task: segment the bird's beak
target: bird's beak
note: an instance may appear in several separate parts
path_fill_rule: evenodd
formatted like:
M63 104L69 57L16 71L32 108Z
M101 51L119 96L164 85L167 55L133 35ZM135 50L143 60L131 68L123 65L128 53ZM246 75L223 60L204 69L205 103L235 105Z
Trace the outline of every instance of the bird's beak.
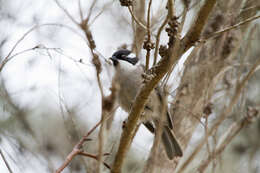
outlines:
M109 58L113 63L113 64L115 67L118 63L118 59L115 57L113 56Z
M117 58L113 56L112 57L108 58L114 62L115 61L117 61Z

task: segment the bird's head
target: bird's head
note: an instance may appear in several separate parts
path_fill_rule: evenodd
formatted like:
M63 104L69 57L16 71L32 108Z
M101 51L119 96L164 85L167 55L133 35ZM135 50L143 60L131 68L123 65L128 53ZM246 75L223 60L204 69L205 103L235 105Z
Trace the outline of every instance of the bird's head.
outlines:
M113 64L115 67L119 65L117 64L125 63L123 64L128 63L130 64L128 65L134 65L138 62L138 58L130 51L126 49L122 49L117 51L112 55L113 56L109 59L112 60Z

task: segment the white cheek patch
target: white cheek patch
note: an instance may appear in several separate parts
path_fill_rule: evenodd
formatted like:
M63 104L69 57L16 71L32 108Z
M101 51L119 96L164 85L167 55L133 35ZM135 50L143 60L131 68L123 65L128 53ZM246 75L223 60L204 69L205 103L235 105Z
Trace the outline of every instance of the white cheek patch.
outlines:
M135 70L136 68L136 66L134 66L130 63L126 61L120 61L119 60L120 68L121 73L126 74L124 73L128 74Z
M135 58L136 56L137 55L133 53L130 53L130 54L126 56L130 58Z

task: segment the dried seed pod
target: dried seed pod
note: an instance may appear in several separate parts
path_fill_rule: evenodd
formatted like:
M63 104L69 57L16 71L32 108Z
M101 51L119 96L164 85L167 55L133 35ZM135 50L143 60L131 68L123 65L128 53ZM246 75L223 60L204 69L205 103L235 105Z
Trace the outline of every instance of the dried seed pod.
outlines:
M147 50L147 51L151 51L150 50L155 48L155 44L151 42L151 41L146 38L145 38L143 46L143 48Z

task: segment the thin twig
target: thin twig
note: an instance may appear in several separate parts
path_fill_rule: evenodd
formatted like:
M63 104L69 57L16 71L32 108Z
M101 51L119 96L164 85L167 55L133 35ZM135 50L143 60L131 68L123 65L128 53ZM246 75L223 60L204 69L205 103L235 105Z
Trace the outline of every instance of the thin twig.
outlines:
M187 11L191 10L193 8L198 5L198 4L202 1L198 0L188 8ZM185 8L184 11L176 18L180 18L183 14L184 15L185 12Z
M98 156L98 168L97 172L100 173L101 169L103 152L104 138L104 132L106 128L105 127L105 112L102 108L101 119L101 125L100 130L98 136L99 137L98 148L99 153ZM92 61L96 68L96 76L98 85L101 95L102 102L102 106L103 106L103 102L105 97L104 95L103 86L100 77L101 70L98 70L102 68L101 67L100 61L96 54L95 55L94 50L91 45L91 47L90 47L93 58ZM92 41L88 36L87 32L91 32L87 30L83 30L86 34L86 36L89 42L90 45ZM95 63L96 62L98 63Z
M98 168L97 172L100 173L101 173L101 167L103 160L103 156L104 140L105 142L104 137L104 131L106 130L105 125L106 125L104 119L105 119L105 115L104 110L102 110L101 121L101 125L98 136L99 139L98 144Z
M249 12L247 11L253 10L251 11L256 10L256 11L259 10L260 6L260 5L254 5L256 6L252 6L247 8L242 9L240 13Z
M86 156L90 158L92 158L96 160L98 160L98 156L84 152L82 152L82 151L78 153L79 155ZM104 165L109 169L111 169L109 165L107 163L103 162ZM108 155L106 153L103 155Z
M91 26L96 20L109 6L113 4L114 1L110 2L109 2L103 6L101 11L94 17L93 18L89 23L89 26Z
M89 21L90 18L93 13L92 12L98 0L93 0L90 8L87 16L86 21Z
M218 119L208 132L209 137L210 136L217 130L220 125L225 119L232 111L232 109L236 102L238 101L240 94L246 85L247 81L251 78L255 71L258 67L260 64L260 59L258 59L258 60L253 66L248 73L244 78L238 85L236 88L235 94L231 100L229 104L219 117ZM195 158L195 157L199 152L206 142L208 140L202 139L198 145L186 160L180 167L177 171L177 173L179 173L184 172L187 167Z
M58 0L54 0L58 7L63 10L63 11L69 18L74 24L79 25L79 24L72 16L67 10L67 9L62 6L59 2Z
M84 17L81 4L81 0L78 0L78 7L81 21L85 20L84 19Z
M188 9L185 8L183 13L184 15L182 18L182 20L179 27L178 32L179 35L181 35L185 21ZM163 85L166 86L174 69L174 65L171 70L167 73L166 77L164 78Z
M5 157L1 149L0 150L0 154L9 172L9 173L13 173L13 172Z
M148 8L147 23L147 38L146 43L147 43L146 47L147 46L151 44L151 37L150 18L152 0L149 0ZM151 47L147 47L146 62L145 70L147 71L149 67L150 57L150 55Z
M73 158L81 152L81 148L83 147L84 142L88 140L88 136L92 134L97 127L101 124L101 119L93 128L88 131L89 132L85 134L81 139L74 147L70 154L66 157L66 159L62 165L56 170L56 173L58 173L62 172L63 169L68 166L68 165L73 159Z
M232 26L226 28L220 31L215 32L204 39L202 39L198 42L203 42L208 41L208 40L216 37L219 36L219 35L229 31L236 28L240 27L242 25L246 24L259 18L260 18L260 14L259 16L255 16L247 19L243 21Z
M80 149L76 148L74 148L71 153L67 156L65 162L54 172L56 173L60 173L66 168L76 155L78 155L80 151Z
M210 149L209 140L208 127L208 116L206 116L205 119L205 135L206 145L207 151L210 155Z
M168 22L168 14L165 19L159 29L156 36L156 42L155 47L154 56L153 67L157 62L158 53L159 49L160 37L162 32L164 28Z
M139 26L145 30L147 30L146 26L140 21L139 21L133 13L132 9L128 6L128 9L131 15L134 20Z
M226 147L232 140L243 128L251 123L254 117L255 118L257 116L257 112L251 117L250 118L250 114L245 116L245 118L243 118L239 121L238 122L234 122L226 132L221 136L214 153L208 155L207 159L206 159L200 163L200 165L197 170L201 173L205 171L205 170L208 166L212 160L213 160L219 155L223 152Z
M24 34L15 44L12 48L10 52L8 53L6 57L3 58L3 60L0 65L0 72L1 72L6 64L11 58L12 56L12 58L16 55L11 56L14 51L17 47L26 37L27 36L32 32L37 29L41 27L48 26L50 26L63 27L68 29L77 35L81 38L82 38L82 36L74 30L75 29L71 27L66 25L54 23L45 23L47 24L43 24L37 25L33 27L26 32ZM17 52L16 56L18 54Z
M183 105L182 104L178 104L177 106L179 109L179 107L183 109L185 111L190 115L196 119L202 126L203 127L205 128L205 124L203 123L199 117L202 117L198 115L197 115ZM169 103L172 104L175 106L174 103Z
M96 129L102 122L101 119L99 122L86 133L74 147L72 151L70 152L66 158L66 159L61 166L57 169L56 173L58 173L62 172L63 169L67 167L69 163L73 160L73 158L81 152L83 151L81 150L83 146L84 142L91 140L88 138ZM112 114L113 113L111 113L107 115L104 121L108 120ZM112 112L118 108L119 107L115 107L111 112ZM107 155L105 152L103 155Z
M100 60L98 56L95 52L96 45L91 32L89 28L89 23L88 23L92 13L92 11L96 3L96 1L93 1L92 5L91 3L90 11L88 14L87 18L81 21L81 22L79 25L81 29L85 34L92 56L92 62L96 69L96 73L97 83L101 94L102 106L104 101L105 96L104 95L103 86L100 78L100 74L102 70L102 66ZM104 125L105 118L105 114L106 114L104 110L102 110L101 117L101 125L100 130L98 136L99 137L98 144L98 152L99 150L98 159L98 168L97 172L99 173L101 170L102 161L103 149L104 141L104 137L105 123Z

